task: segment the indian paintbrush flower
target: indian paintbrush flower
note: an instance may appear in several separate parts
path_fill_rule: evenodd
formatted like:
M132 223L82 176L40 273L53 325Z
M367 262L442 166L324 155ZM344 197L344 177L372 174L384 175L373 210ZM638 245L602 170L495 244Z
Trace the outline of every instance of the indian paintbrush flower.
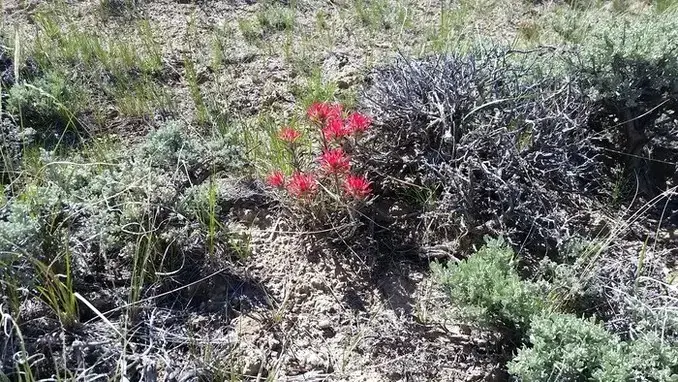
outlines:
M363 114L357 112L353 112L355 113L350 114L346 121L347 129L352 133L360 134L367 130L370 127L372 122L370 118Z
M371 182L368 181L365 176L348 175L344 182L344 190L348 196L361 200L367 197L372 191L371 186Z
M290 143L294 143L301 137L301 133L293 128L291 127L283 127L279 132L277 137L283 141Z
M307 116L311 121L325 125L329 120L334 119L341 118L343 110L341 104L331 104L323 102L315 102L308 108L307 112Z
M330 141L341 138L350 134L351 132L347 127L342 119L338 118L334 118L329 120L324 128L323 127L322 133L326 141Z
M318 188L318 184L316 178L311 174L307 174L299 172L295 172L287 185L287 189L290 194L295 197L300 198L307 198L313 196L316 192Z
M334 174L339 174L344 173L349 171L350 167L350 163L349 158L346 154L341 148L327 150L320 155L320 163L322 167L327 173Z
M275 171L271 173L270 173L266 180L266 183L270 186L276 188L280 188L284 187L285 183L285 178L284 174L280 171Z

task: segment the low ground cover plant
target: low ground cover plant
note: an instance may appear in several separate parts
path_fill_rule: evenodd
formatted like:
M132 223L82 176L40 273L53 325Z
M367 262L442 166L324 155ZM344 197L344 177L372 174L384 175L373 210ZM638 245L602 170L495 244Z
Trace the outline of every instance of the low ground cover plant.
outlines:
M610 331L594 317L587 318L566 312L550 292L555 285L544 282L536 283L522 280L515 268L517 261L516 255L504 241L491 239L469 258L458 263L432 264L434 275L447 292L454 307L453 312L456 317L472 325L499 330L514 347L519 348L508 364L508 371L520 381L678 381L678 343L664 332L651 330L640 331L624 340L621 336Z
M433 273L446 290L450 299L457 308L457 315L468 322L498 330L518 338L525 334L529 327L533 316L548 308L545 289L536 284L522 281L516 269L519 259L510 247L501 239L488 239L486 243L469 258L458 264L449 263L445 266L438 263L432 263Z
M96 310L138 302L150 290L169 290L199 277L204 270L219 262L237 261L238 257L231 248L229 232L225 228L230 210L241 195L210 180L219 173L230 172L239 165L241 156L227 135L202 136L181 122L167 122L140 143L129 148L93 146L89 151L82 149L75 153L66 150L52 151L41 150L39 157L31 159L32 167L23 172L25 187L0 207L0 275L1 305L19 326L27 315L39 313L49 319L45 331L59 325L73 331L95 313L74 296L76 292L88 297L97 282L119 283L128 299L118 294L115 301L93 301ZM13 333L3 340L2 365L15 365L10 360L19 345ZM125 309L109 316L110 320L138 319L139 310ZM55 364L39 362L32 366L36 376L49 375ZM26 349L31 354L47 351L38 341L31 340ZM107 347L101 349L115 359L118 349ZM26 309L26 301L39 301L34 310ZM219 221L219 229L210 229L210 221Z
M675 344L664 343L659 337L647 336L628 341L621 341L618 336L607 331L603 326L591 319L583 319L569 314L546 314L537 316L533 319L529 333L529 344L520 350L517 355L508 365L509 371L521 381L647 381L668 382L678 380L678 351Z

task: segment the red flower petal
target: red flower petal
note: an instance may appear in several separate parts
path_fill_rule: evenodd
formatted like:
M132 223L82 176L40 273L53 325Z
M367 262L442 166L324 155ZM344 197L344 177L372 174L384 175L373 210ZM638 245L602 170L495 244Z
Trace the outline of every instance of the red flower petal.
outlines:
M279 131L278 135L279 139L280 139L289 143L293 143L297 141L301 136L301 133L293 128L289 127L284 127Z
M272 187L278 188L282 188L285 184L285 178L284 174L280 171L275 171L270 174L269 175L266 180L267 184L271 186Z
M354 133L361 133L365 131L370 127L372 122L369 117L361 113L355 112L350 115L347 119L348 130Z
M344 173L349 171L350 167L350 163L349 158L342 149L338 148L339 149L331 149L322 153L320 157L320 161L322 168L329 173Z
M371 187L371 183L363 176L348 175L344 183L344 189L347 195L357 199L361 200L367 197L372 191Z
M316 192L318 187L317 181L312 174L306 174L298 172L295 172L292 176L290 181L287 186L288 192L293 196L299 198L305 198L313 196Z
M344 123L342 119L337 118L333 118L328 121L326 125L323 129L323 134L326 140L330 141L332 140L339 139L350 134L351 132Z

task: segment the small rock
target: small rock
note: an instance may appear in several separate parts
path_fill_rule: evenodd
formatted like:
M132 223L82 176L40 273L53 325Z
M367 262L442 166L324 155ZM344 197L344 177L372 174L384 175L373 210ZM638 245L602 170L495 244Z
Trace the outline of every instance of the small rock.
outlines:
M280 350L281 349L281 345L280 341L274 338L269 338L268 341L268 345L270 349L274 352L276 352Z
M260 368L261 370L261 361L260 359L256 359L250 358L251 359L246 359L243 366L242 373L245 376L257 376L259 373Z
M304 348L309 346L310 344L309 340L305 339L302 339L297 342L297 346L300 348Z
M326 319L325 319L318 322L318 328L323 329L328 329L332 327L330 320Z
M316 289L323 290L324 290L324 284L322 278L315 276L317 277L313 277L310 281L311 286Z
M326 369L326 363L324 359L318 353L307 351L300 354L299 359L300 363L307 369Z
M340 89L348 89L351 85L351 83L346 79L339 79L337 82L337 87Z

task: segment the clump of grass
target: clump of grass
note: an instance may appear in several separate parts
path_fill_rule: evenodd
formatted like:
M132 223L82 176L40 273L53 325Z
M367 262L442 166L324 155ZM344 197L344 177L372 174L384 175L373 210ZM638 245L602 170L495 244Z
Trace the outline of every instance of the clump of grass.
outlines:
M184 64L186 76L186 80L189 88L190 94L196 108L197 114L197 122L202 124L208 121L209 115L207 107L198 83L197 73L193 61L187 57L184 60Z
M81 28L68 17L68 13L57 4L44 8L35 14L36 33L24 42L22 48L23 54L31 57L37 68L38 75L26 78L27 84L16 84L17 89L30 85L40 88L45 88L46 92L58 98L52 88L41 83L59 84L77 98L65 103L65 107L75 116L89 112L99 116L104 116L94 105L113 103L123 115L136 116L150 115L157 110L169 109L169 99L157 79L162 74L163 66L160 46L151 24L147 21L142 20L132 23L133 33Z
M162 67L158 44L154 40L150 24L142 20L134 26L137 33L125 36L120 35L116 36L105 35L93 30L82 30L77 28L61 15L53 12L38 13L35 17L38 30L31 53L41 68L62 66L70 64L84 64L87 72L99 72L104 69L117 77L131 74L140 70L149 74L159 71Z
M256 45L262 41L264 35L263 31L260 27L258 22L247 19L238 19L238 27L243 37L248 43Z
M7 102L7 110L17 122L16 129L20 130L19 134L23 136L25 141L36 140L40 142L48 141L57 145L64 140L66 134L70 133L79 139L89 136L85 127L81 125L72 110L80 110L84 101L83 97L78 93L79 89L70 84L56 72L48 72L30 83L23 82L15 85L9 89L9 96ZM33 136L28 139L31 132Z
M335 101L339 102L348 109L352 109L356 108L357 102L357 95L355 89L341 90L336 83L325 78L321 69L315 65L309 65L306 69L305 81L295 84L292 88L292 93L300 100L299 105L304 110L313 103L318 101L323 102L328 102ZM309 64L307 61L305 64Z
M156 112L161 113L171 111L174 103L167 89L157 83L149 78L145 78L127 84L119 83L108 89L109 94L114 98L117 110L123 115L130 117L141 117L148 116Z
M56 314L63 326L68 329L72 329L78 321L79 317L79 312L77 300L74 294L74 284L73 273L71 265L71 254L69 249L66 249L63 255L63 273L55 273L52 264L45 264L36 259L34 263L38 271L38 278L37 289L43 299Z
M265 34L282 31L290 31L294 30L296 23L296 16L295 11L293 8L277 4L264 6L264 9L257 13L257 21Z
M301 105L304 109L311 105L313 102L320 101L326 102L334 100L337 95L338 88L335 82L328 81L323 78L322 72L319 68L315 68L307 79L305 86L294 89L294 94L301 98Z
M225 23L223 26L215 28L210 47L210 63L213 69L216 69L222 66L224 62L226 53L226 48L230 42L234 37L235 29L229 24Z
M459 43L466 38L466 25L468 25L471 14L467 8L462 7L458 9L441 9L438 20L432 27L428 34L428 41L430 45L430 50L434 52L447 52L455 50Z
M518 33L519 37L528 43L534 43L539 41L540 33L541 28L539 24L533 20L528 20L521 22L518 26Z
M387 0L359 0L353 2L354 10L360 23L372 33L380 31L389 31L396 28L404 28L409 22L405 8L399 3Z

